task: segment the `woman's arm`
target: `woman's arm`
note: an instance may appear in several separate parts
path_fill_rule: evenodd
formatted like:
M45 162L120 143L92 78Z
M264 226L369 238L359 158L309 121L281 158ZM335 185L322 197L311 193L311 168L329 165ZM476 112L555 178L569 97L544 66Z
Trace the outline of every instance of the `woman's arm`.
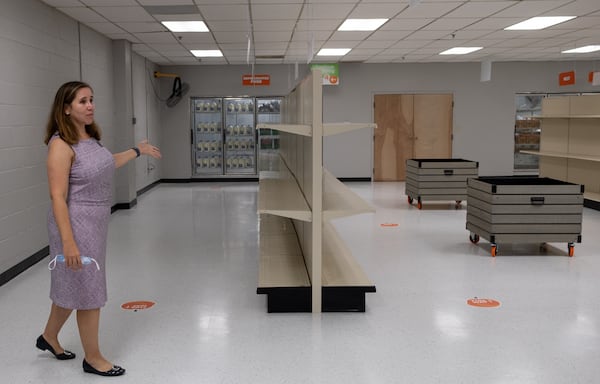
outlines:
M118 168L126 164L130 161L138 157L137 153L134 148L132 148L125 151L119 153L113 154L113 156L115 163L115 167ZM154 158L161 158L160 150L156 147L148 143L147 140L144 140L138 144L137 148L141 154L152 156Z
M74 156L72 148L61 139L54 139L49 144L47 160L47 168L49 188L52 208L54 216L59 232L61 238L66 265L71 268L76 270L81 268L80 252L74 238L68 211L67 200L69 185L69 175Z

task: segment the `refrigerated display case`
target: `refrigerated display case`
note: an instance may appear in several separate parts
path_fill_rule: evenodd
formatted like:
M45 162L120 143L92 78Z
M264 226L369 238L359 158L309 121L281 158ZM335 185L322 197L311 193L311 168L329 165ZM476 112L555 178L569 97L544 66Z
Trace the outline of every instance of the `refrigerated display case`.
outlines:
M277 98L256 98L256 118L257 124L265 123L278 124L281 122L281 97ZM269 129L263 129L259 131L259 150L263 152L276 151L279 149L279 133L277 130Z
M224 143L225 175L242 175L247 174L256 175L256 140L255 119L254 110L255 102L254 98L224 98L225 114L225 138Z
M259 134L256 129L256 123L280 123L281 98L275 97L263 98L247 97L191 97L192 149L192 177L211 178L250 178L258 176L257 163L259 149L278 151L279 145L279 137L278 132L269 130L259 141Z
M192 167L194 175L219 175L223 174L223 145L222 100L219 98L194 98L192 101L192 145L193 163Z

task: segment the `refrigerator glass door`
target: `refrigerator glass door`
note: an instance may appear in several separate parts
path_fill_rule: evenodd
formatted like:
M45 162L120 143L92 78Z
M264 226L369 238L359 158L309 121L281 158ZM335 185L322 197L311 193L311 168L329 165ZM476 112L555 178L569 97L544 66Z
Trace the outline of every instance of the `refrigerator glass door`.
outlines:
M226 98L223 103L225 119L224 128L225 132L224 157L225 175L241 175L256 174L256 149L255 112L254 98Z
M222 112L222 100L219 98L192 98L193 128L193 146L192 151L194 164L193 171L194 175L200 176L205 175L223 175L223 135Z

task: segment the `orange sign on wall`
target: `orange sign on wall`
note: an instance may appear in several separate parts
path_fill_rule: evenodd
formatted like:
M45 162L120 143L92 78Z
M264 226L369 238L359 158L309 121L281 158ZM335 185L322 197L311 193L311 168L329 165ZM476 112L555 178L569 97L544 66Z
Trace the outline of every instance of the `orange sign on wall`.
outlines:
M242 85L245 86L269 86L270 84L270 75L268 74L254 74L256 75L248 74L244 74L246 75L242 75Z
M570 71L566 72L563 72L559 74L559 84L560 86L571 85L575 84L575 71Z

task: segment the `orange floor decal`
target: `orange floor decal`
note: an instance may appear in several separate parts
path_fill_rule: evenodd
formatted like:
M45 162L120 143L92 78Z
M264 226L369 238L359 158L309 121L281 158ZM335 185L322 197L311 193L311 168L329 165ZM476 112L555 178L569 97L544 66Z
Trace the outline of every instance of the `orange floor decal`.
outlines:
M471 306L480 307L492 308L493 307L498 307L502 304L500 302L492 299L483 298L479 298L475 297L476 298L469 299L467 300L467 304Z
M121 305L121 308L125 310L132 310L135 312L146 309L151 308L156 303L149 301L134 301L132 302L128 302Z
M383 223L379 225L382 227L396 227L399 225L396 223Z

